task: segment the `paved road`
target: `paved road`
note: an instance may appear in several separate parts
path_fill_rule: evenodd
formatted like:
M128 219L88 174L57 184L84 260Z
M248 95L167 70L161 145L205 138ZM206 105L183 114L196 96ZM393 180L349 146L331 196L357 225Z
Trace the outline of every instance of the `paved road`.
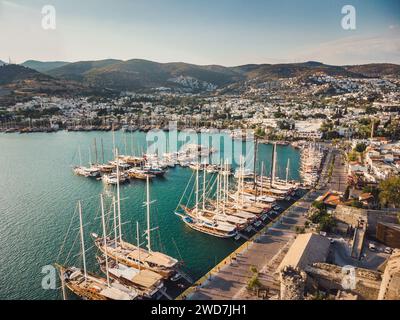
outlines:
M248 243L248 248L234 259L228 262L216 272L193 293L185 298L193 300L214 300L253 299L257 297L250 296L246 289L247 284L252 275L250 268L254 266L260 271L260 275L259 279L265 287L270 288L269 296L279 293L279 285L274 274L287 249L296 236L295 227L304 225L306 219L304 215L309 209L313 201L328 190L324 187L328 182L328 176L329 166L333 158L333 154L330 150L324 164L320 179L323 183L316 190L309 193L286 211L280 220L265 233L261 235L257 242Z
M337 150L333 150L333 154L335 157L334 167L330 181L330 183L328 183L329 188L334 191L345 192L347 185L347 166L342 158L342 157L341 153Z
M296 226L303 226L306 219L304 215L308 210L315 198L322 194L322 191L310 193L287 210L281 220L279 221L264 234L262 234L257 242L250 243L248 249L232 261L222 268L190 296L188 298L194 300L211 300L218 299L225 300L249 298L246 288L248 282L252 275L249 267L254 266L260 271L267 271L260 274L260 281L264 284L268 284L272 293L278 293L278 285L270 272L267 272L269 263L293 240L296 234L294 228Z

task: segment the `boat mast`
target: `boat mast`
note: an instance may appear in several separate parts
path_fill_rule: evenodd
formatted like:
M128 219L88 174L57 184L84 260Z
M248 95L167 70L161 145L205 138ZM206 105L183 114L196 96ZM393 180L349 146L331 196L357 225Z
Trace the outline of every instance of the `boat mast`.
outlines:
M116 151L117 163L117 202L118 216L119 234L119 239L121 243L122 241L122 230L121 217L120 198L120 176L118 151L116 148L115 153Z
M203 175L203 191L202 198L203 196L202 202L202 206L204 212L205 209L205 196L206 180L206 170L204 166Z
M117 222L116 205L116 199L114 195L113 198L113 212L114 228L114 241L115 249L117 246L117 241L118 237L117 228Z
M242 206L243 206L244 202L244 196L242 191L243 191L244 172L244 161L243 156L241 156L240 161L240 170L241 174L239 176L239 193Z
M277 146L275 142L274 158L274 169L273 182L275 182L276 175L277 165Z
M60 276L61 280L61 284L62 292L63 300L67 300L66 295L65 285L65 281L64 276Z
M102 157L102 163L104 164L105 163L104 150L103 138L101 138L101 143Z
M97 166L98 162L98 157L97 144L97 140L98 139L94 138L94 142L95 156L95 163Z
M141 263L140 250L141 250L140 247L139 229L139 224L137 220L136 224L137 242L138 255L139 261L139 271L141 270L140 261Z
M229 180L228 169L228 161L226 158L225 163L225 200L224 202L225 204L228 200L229 181L228 178Z
M217 179L217 204L216 208L217 206L217 211L219 210L220 202L220 172L218 172Z
M196 204L195 206L196 212L198 215L198 210L199 194L199 167L197 164L196 171Z
M86 261L85 251L84 238L83 228L82 213L82 208L81 203L82 202L78 201L79 218L80 224L80 229L81 245L83 262L84 274L85 281L87 280L87 276Z
M273 146L272 154L271 169L271 173L270 186L272 187L274 182L275 168L275 157L276 143L274 143Z
M113 150L112 150L114 158L116 156L116 152L115 141L115 135L114 126L114 122L112 125L112 136Z
M261 182L260 188L261 188L260 192L260 196L262 196L263 190L263 182L264 166L264 162L262 162L261 165L261 180L260 184Z
M106 268L107 284L109 287L110 285L109 270L108 263L107 244L107 237L105 223L104 204L103 196L101 193L100 197L101 203L101 214L103 233L103 239L104 251Z
M150 199L149 180L149 175L147 175L146 178L146 204L147 210L146 208L147 214L147 248L150 253L151 251L151 242L150 231L151 233L150 226Z
M91 153L91 148L89 145L89 166L93 165L92 164Z
M286 184L288 184L289 171L290 163L290 158L289 158L287 163L286 174Z

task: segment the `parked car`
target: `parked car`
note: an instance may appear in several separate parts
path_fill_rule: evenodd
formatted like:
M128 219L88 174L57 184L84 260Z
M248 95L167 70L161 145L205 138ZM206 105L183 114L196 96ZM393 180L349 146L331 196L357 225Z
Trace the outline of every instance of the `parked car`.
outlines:
M369 250L371 251L375 251L373 252L377 251L377 250L376 246L372 243L369 244Z
M387 246L384 250L384 252L388 254L392 254L393 250L392 248L388 247Z

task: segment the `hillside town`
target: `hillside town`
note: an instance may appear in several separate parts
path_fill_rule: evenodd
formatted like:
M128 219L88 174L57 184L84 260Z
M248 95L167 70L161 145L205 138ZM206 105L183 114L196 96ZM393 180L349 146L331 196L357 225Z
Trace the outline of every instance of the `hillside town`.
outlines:
M130 130L160 128L164 128L171 121L177 121L180 128L198 129L203 127L228 129L239 128L256 130L257 134L272 140L324 140L358 138L369 138L371 135L400 138L400 79L393 77L358 79L317 75L313 75L306 78L286 78L271 82L246 83L241 87L227 94L220 90L200 94L178 93L159 90L149 93L122 92L116 96L108 97L91 96L87 97L64 97L53 95L36 95L27 101L8 106L0 106L0 130L4 132L23 132L54 131L63 129L79 131L102 130L111 130L111 124L116 127L128 126Z
M178 300L242 299L263 300L389 300L400 299L400 79L395 77L365 78L358 79L315 74L306 77L288 78L268 82L250 81L239 87L221 89L203 84L208 90L201 93L176 92L164 87L146 93L124 92L108 96L76 96L36 95L25 101L1 107L0 114L2 134L14 133L33 134L37 132L76 131L102 131L147 132L153 129L168 130L170 123L177 123L178 129L241 129L250 130L259 142L265 144L290 146L301 150L301 162L299 170L303 179L301 186L307 191L305 195L294 199L291 190L275 190L286 206L272 206L264 218L255 224L259 229L250 225L242 229L257 230L252 236L237 233L237 240L243 236L247 241L201 278L177 296ZM255 188L246 200L252 211L256 204L265 209L267 204L259 202L257 186L259 179L263 190L263 177L255 174L248 174L246 185ZM139 157L152 171L160 159L150 162L151 156L143 154ZM89 177L86 170L95 170L95 165L89 168L77 167L73 170ZM183 167L188 166L198 172L201 166L197 163L179 163ZM243 133L231 137L244 141L248 138ZM150 171L143 171L140 179L145 179ZM138 168L133 168L131 172L137 177ZM179 83L188 84L181 76ZM287 177L282 187L289 185Z

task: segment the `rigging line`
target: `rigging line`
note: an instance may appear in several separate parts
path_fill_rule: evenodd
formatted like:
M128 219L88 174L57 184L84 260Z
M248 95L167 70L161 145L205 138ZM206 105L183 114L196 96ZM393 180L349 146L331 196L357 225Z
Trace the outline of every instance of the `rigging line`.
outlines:
M178 204L175 210L176 211L177 211L181 204L186 193L188 188L191 183L192 179L194 175L194 172L192 172L192 175L189 180L182 195Z
M97 246L93 245L87 249L85 249L85 251L86 253L90 251ZM72 257L77 257L82 256L82 253L80 252L75 255Z
M64 265L66 265L69 259L74 248L76 243L79 236L79 233L77 233L73 243L64 262Z
M160 227L158 226L160 226L158 217L159 213L158 207L155 206L154 210L156 214L154 215L155 217L157 228L157 232L159 244L159 248L160 248L162 252L166 252L166 251L161 238Z
M178 247L174 238L172 236L172 241L174 244L178 254L181 261L183 261L183 259Z
M209 198L212 191L212 189L214 186L216 182L216 179L214 180L212 186L211 184L211 189L209 185L210 185L212 180L213 180L213 177L210 178L212 179L209 179L205 189L206 190L208 191L205 194L205 199L207 200ZM203 201L203 194L201 194L199 201Z
M75 150L75 151L70 162L70 164L72 167L75 160L77 152L77 150Z
M69 234L70 230L72 226L72 223L77 212L77 205L76 205L72 216L70 222L69 226L67 230L67 232L65 236L61 247L57 256L57 261L59 261L59 259L64 248L66 241L67 238Z
M188 204L191 200L192 196L195 192L195 184L197 183L193 183L191 191L188 198L187 197L187 202Z
M206 197L209 198L210 196L210 195L214 189L214 187L216 183L217 179L215 178L217 177L213 177L209 180L209 184L211 184L211 182L213 179L214 178L214 182L213 180L211 187L208 185L206 189L207 190L208 190L206 194Z

